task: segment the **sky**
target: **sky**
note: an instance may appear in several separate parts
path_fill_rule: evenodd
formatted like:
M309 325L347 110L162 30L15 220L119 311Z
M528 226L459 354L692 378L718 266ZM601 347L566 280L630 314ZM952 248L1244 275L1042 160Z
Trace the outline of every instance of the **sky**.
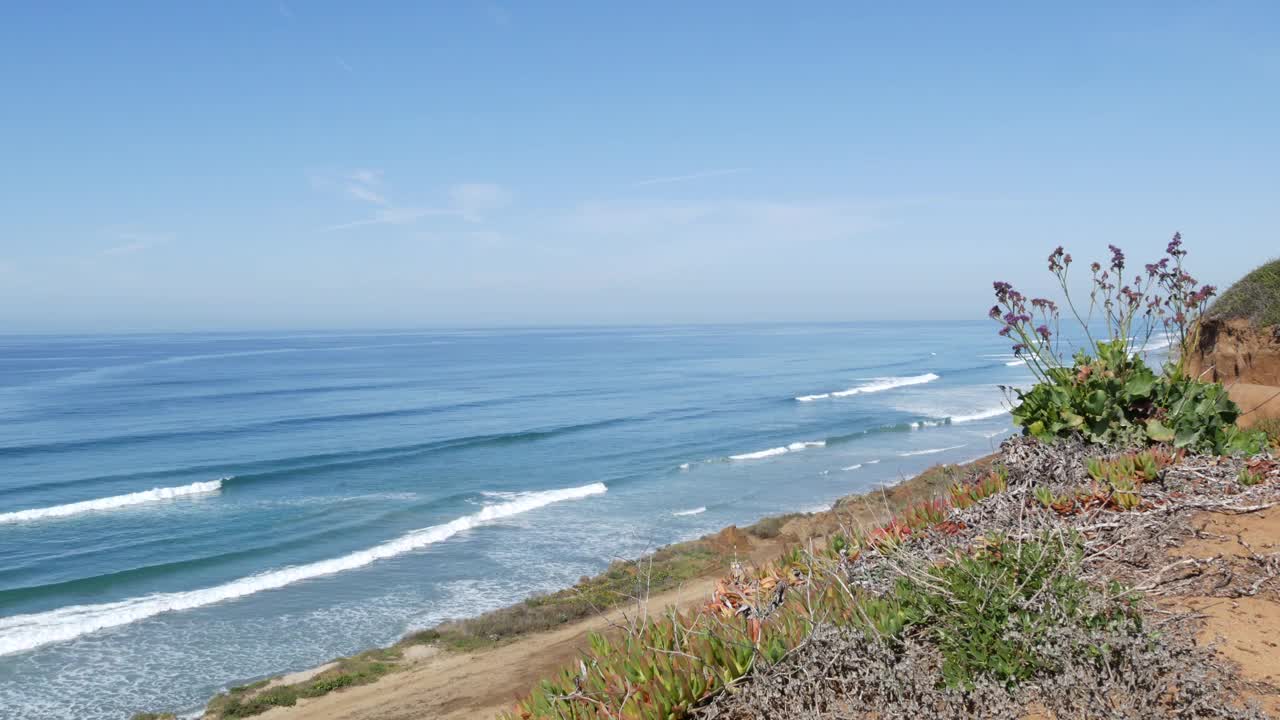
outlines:
M0 30L0 333L100 332L875 320L982 319L991 303L991 280L1048 290L1045 256L1061 243L1079 259L1102 258L1112 242L1138 261L1154 260L1174 231L1183 232L1193 274L1222 286L1280 251L1280 4L1269 2L878 3L322 2L225 2L13 3Z

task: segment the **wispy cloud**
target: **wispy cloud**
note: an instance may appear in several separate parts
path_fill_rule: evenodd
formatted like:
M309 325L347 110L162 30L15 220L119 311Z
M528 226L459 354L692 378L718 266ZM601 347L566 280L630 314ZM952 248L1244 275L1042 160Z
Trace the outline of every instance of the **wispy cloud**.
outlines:
M286 19L292 21L295 17L292 11L285 3L281 2L277 6L278 11L281 16Z
M638 187L681 182L739 174L749 172L751 168L728 168L702 171L683 175L661 177L646 179L633 183L633 187Z
M373 217L334 225L323 228L324 232L329 232L361 227L379 225L404 225L411 224L424 217L435 215L454 215L452 211L427 208L386 208L376 212Z
M366 185L355 183L347 185L347 192L352 196L363 201L382 206L390 206L389 201L378 192Z
M452 209L466 219L474 222L482 220L485 214L505 207L510 201L510 193L499 185L491 183L468 182L455 185L450 189L449 194Z
M169 241L171 237L167 235L160 235L132 232L113 232L113 237L123 243L106 248L100 254L106 256L119 256L135 254Z
M336 62L341 69L349 75L355 75L355 70L351 65L341 57L335 57Z
M506 206L510 201L510 193L501 186L493 183L475 182L459 183L448 189L446 202L439 205L402 205L392 200L385 191L382 171L371 169L356 169L336 179L313 176L312 183L319 189L333 190L339 188L349 196L377 208L373 216L322 228L326 232L378 225L407 225L429 216L448 216L459 217L472 222L481 222L489 214Z
M664 238L675 241L705 243L731 239L736 243L809 240L824 241L851 237L879 227L884 223L884 209L875 205L855 202L733 201L680 204L640 204L588 203L577 206L561 218L560 227L569 232L582 233L602 239L615 238Z

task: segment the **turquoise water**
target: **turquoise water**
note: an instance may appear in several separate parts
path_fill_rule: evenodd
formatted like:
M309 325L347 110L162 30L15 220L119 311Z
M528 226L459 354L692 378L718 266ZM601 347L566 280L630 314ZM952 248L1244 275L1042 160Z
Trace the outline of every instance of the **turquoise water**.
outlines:
M138 710L192 710L229 685L318 663L379 644L446 618L470 615L571 584L616 559L782 511L816 509L845 494L900 480L930 465L984 456L1011 429L998 385L1027 382L990 323L807 325L329 334L0 337L0 718L121 719Z

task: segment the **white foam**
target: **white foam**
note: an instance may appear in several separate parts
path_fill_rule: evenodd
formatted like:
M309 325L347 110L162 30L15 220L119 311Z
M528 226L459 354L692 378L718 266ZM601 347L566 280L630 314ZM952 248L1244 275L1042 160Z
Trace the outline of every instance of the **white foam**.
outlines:
M729 456L729 459L737 461L761 459L784 454L789 451L787 447L775 447L775 448Z
M926 427L936 427L946 424L946 420L922 420L911 423L911 427L914 429L920 429Z
M880 378L856 387L838 391L810 395L798 396L794 399L801 402L809 402L822 399L847 397L853 395L879 392L895 388L926 383L939 379L939 376L933 373L927 373L922 375L905 377L892 377Z
M1005 363L1006 366L1020 366L1026 364L1026 360L1016 360L1010 361Z
M1171 343L1170 339L1167 337L1148 340L1140 350L1142 352L1151 352L1168 347Z
M1011 411L1007 408L1003 406L980 411L969 415L952 416L951 423L962 423L993 418L1006 414Z
M1010 432L1013 428L1006 428L993 432L984 434L984 437L988 439L994 438Z
M529 493L509 502L487 506L475 513L463 516L443 524L412 531L383 544L336 558L273 570L216 586L188 591L153 594L111 603L69 606L45 612L0 618L0 655L16 653L51 643L64 642L99 630L128 624L165 613L197 608L282 587L305 580L359 568L377 561L410 552L447 539L461 532L491 521L519 514L557 502L579 499L607 492L607 487L602 482L585 486Z
M691 466L689 462L685 462L685 463L680 464L679 469L684 470L688 470Z
M707 508L703 506L687 510L676 511L671 514L674 516L691 516L700 514L705 512Z
M876 464L882 461L879 459L874 459L876 460L872 460L866 461L865 465L866 464Z
M966 446L962 444L962 445L951 446L942 448L936 448L898 453L902 457L907 457L934 454L944 452L951 450L958 449Z
M49 507L24 510L0 514L0 524L24 522L66 517L94 511L106 511L193 495L205 494L220 491L223 481L231 478L224 478L219 480L199 482L177 487L159 488L121 495Z
M764 450L734 455L729 456L729 459L735 461L754 460L777 456L791 452L796 452L815 447L825 447L825 441L802 441L792 443L787 446L771 448Z
M840 468L843 471L850 471L858 469L864 466L860 463Z

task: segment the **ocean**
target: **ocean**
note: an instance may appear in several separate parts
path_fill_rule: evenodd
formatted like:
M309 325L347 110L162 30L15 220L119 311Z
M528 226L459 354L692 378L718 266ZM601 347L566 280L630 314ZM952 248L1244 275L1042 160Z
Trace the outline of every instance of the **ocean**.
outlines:
M119 720L141 710L193 711L224 688L395 641L407 632L565 587L617 560L775 513L820 509L841 496L900 481L933 464L968 460L990 453L1012 429L1000 385L1028 384L1029 376L988 322L703 326L516 330L0 337L0 719Z

